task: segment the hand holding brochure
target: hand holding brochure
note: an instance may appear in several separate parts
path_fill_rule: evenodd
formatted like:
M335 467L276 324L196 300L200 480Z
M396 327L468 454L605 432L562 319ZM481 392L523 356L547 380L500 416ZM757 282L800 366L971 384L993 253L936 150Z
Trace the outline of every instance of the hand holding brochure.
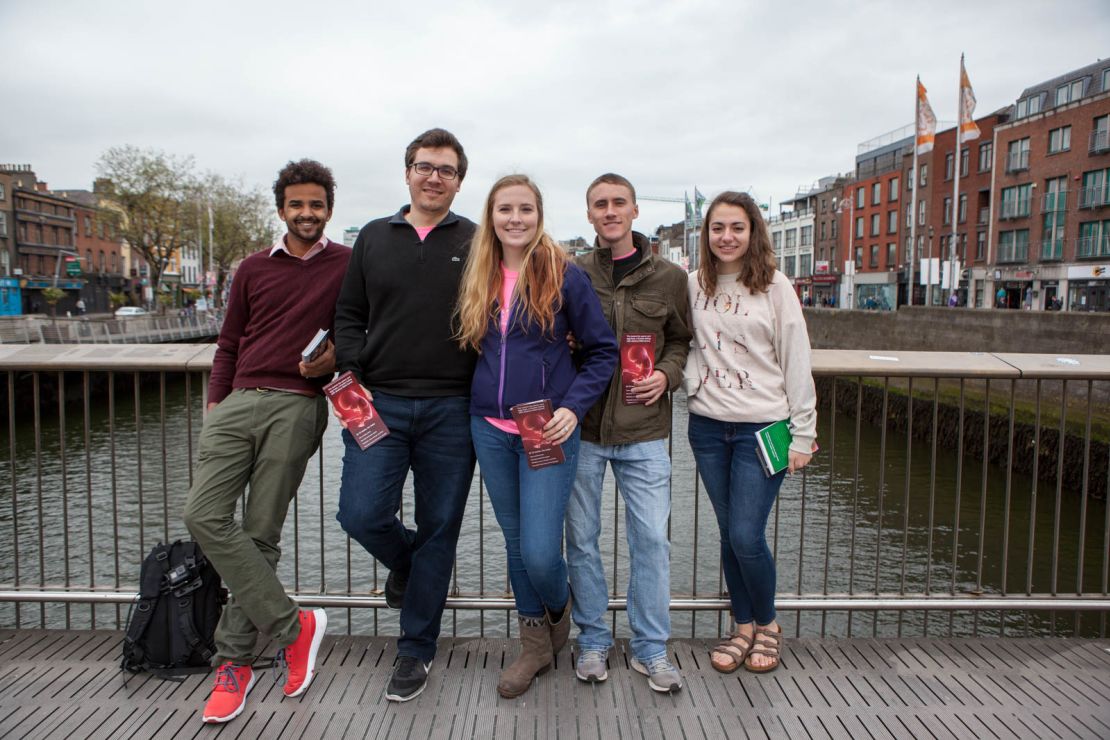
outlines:
M626 333L621 336L620 351L622 393L622 400L625 405L636 405L646 403L637 398L633 382L649 378L654 370L655 334L636 334Z
M553 417L552 403L547 399L519 404L509 408L517 424L530 469L536 469L564 463L565 457L560 444L543 440L543 428Z
M323 388L325 393L345 423L348 430L362 449L366 449L389 434L389 429L373 407L370 399L351 371L347 371Z

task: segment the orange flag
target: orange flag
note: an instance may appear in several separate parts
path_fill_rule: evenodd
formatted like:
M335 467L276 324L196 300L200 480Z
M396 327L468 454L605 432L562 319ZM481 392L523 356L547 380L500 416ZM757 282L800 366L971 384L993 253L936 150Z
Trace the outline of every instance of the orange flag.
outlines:
M960 141L964 142L979 138L981 132L973 119L973 114L977 103L964 64L964 58L961 54L960 84L959 137Z
M917 154L925 154L933 149L937 121L926 94L926 89L918 77L917 84L916 140Z

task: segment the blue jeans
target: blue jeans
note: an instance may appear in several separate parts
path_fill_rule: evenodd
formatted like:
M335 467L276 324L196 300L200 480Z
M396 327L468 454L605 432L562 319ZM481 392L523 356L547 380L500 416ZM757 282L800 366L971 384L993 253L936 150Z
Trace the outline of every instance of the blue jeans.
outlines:
M463 397L401 397L379 392L374 394L374 406L390 430L390 434L366 450L361 450L348 431L343 432L345 447L339 505L337 519L345 531L388 569L409 576L409 583L400 617L399 655L416 657L427 663L434 657L462 519L471 483L475 462L470 442L469 398ZM415 531L405 528L397 516L402 497L403 484L411 467L413 473Z
M722 565L735 621L740 624L750 623L753 619L760 625L770 624L775 618L776 570L765 536L768 517L786 472L767 478L758 457L755 431L772 422L752 423L723 422L691 413L689 417L688 436L702 480L715 512L720 532Z
M608 603L608 590L598 542L601 530L601 499L607 461L611 465L626 506L626 527L630 559L630 580L627 592L628 616L633 635L631 646L634 657L644 663L666 654L666 641L670 634L669 541L667 537L667 523L670 511L670 460L665 439L614 446L603 446L583 441L580 449L577 475L567 513L567 555L571 586L575 596L571 614L580 631L578 645L580 651L609 649L613 643L612 633L605 619Z
M481 417L473 416L471 420L471 433L480 468L496 517L505 537L509 575L519 615L527 617L543 617L546 608L556 612L565 607L569 594L566 563L561 552L564 519L577 464L579 441L578 428L562 446L566 462L534 471L528 466L520 436L498 430Z

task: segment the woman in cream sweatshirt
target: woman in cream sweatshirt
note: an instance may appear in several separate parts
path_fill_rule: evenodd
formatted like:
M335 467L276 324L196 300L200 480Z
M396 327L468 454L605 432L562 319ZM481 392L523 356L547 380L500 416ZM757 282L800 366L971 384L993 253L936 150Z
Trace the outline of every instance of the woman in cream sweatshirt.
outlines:
M767 477L759 459L755 432L773 422L788 419L791 431L788 472L793 473L810 462L816 435L816 396L811 372L810 347L801 306L788 278L777 270L767 229L755 201L747 193L723 192L711 202L701 232L699 269L689 277L690 316L695 335L685 374L689 414L689 440L720 529L722 563L736 627L710 654L715 669L729 674L742 666L758 674L776 669L779 663L782 632L775 618L776 566L764 535L768 517L787 470Z

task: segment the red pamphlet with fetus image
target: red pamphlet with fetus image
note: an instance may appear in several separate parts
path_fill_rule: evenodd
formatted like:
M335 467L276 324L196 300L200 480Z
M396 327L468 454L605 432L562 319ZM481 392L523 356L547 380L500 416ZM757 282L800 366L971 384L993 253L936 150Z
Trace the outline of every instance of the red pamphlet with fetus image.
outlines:
M324 392L346 424L346 428L350 432L362 450L379 441L390 433L388 427L377 413L364 389L359 383L353 372L347 371L323 388Z
M655 334L635 334L627 333L622 335L620 346L622 397L624 405L636 405L646 403L637 399L633 382L646 379L654 372Z
M539 469L565 462L565 457L560 444L543 440L543 427L553 418L553 409L550 399L518 404L510 408L514 420L516 421L526 455L528 464L531 469Z

